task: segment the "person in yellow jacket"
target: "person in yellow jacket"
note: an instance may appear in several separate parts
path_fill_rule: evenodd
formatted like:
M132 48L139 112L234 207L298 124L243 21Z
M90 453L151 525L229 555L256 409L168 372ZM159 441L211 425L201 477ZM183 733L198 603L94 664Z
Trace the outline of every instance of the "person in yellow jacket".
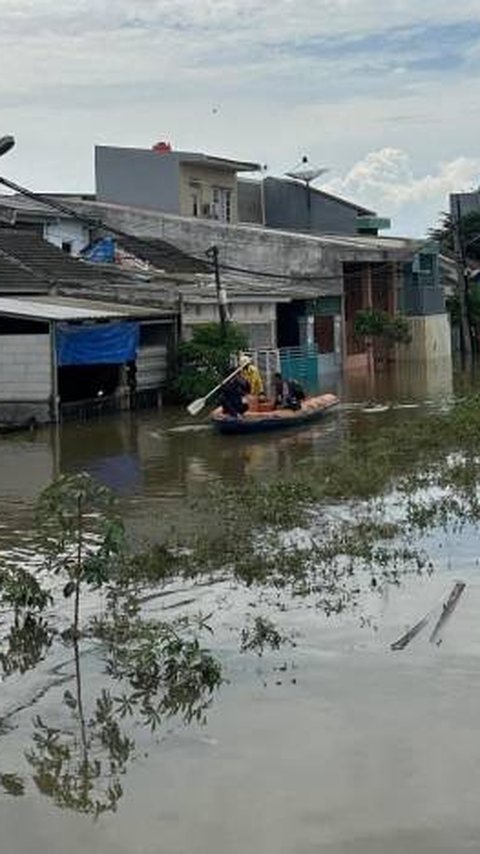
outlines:
M250 386L250 394L255 397L257 397L264 394L264 387L262 378L258 368L254 364L249 357L244 354L241 354L239 360L239 365L242 366L242 375L248 382Z

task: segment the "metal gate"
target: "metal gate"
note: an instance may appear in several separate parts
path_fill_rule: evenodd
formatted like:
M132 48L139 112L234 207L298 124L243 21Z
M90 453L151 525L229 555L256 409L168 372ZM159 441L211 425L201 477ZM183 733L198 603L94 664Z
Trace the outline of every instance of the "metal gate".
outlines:
M273 390L273 380L275 372L280 372L285 380L297 380L310 392L318 391L318 350L315 344L309 346L286 348L249 350L248 354L257 366L264 379L267 394L271 394Z
M316 345L307 345L302 347L282 348L279 351L282 377L287 380L296 380L302 384L306 390L313 392L318 389L318 351Z

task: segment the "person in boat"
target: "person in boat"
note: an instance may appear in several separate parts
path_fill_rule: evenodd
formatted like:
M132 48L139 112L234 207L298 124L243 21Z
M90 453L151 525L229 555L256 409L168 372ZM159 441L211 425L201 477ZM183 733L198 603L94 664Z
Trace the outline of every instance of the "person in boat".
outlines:
M275 408L282 408L285 404L288 397L288 381L283 380L282 376L280 372L276 372L274 375L274 396Z
M220 403L223 413L232 417L238 417L243 415L248 409L248 404L245 400L246 395L250 393L250 386L248 382L242 374L238 374L222 387L220 394Z
M305 400L305 393L303 388L297 380L293 379L288 382L288 394L286 404L287 408L297 410L301 408L302 401Z
M297 410L301 407L301 403L305 398L305 393L300 383L296 380L284 380L279 372L275 372L274 378L275 408L285 408Z
M301 404L305 397L305 393L301 385L298 381L294 380L287 381L282 378L281 374L277 372L274 377L275 401L275 408L291 409L295 411L301 408Z
M302 400L305 400L305 393L301 384L296 380L290 380L288 384L288 395L287 402L292 409L300 409L302 404Z
M256 397L260 397L264 395L264 384L260 373L257 367L247 355L241 353L239 359L239 364L242 365L242 377L249 383L250 389L250 394Z

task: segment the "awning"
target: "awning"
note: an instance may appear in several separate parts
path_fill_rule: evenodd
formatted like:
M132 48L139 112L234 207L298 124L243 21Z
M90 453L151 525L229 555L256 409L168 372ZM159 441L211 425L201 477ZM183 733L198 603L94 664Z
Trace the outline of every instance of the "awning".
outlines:
M60 366L111 364L122 364L135 360L139 342L139 325L135 322L120 322L114 323L74 326L58 325L56 336L57 362Z
M123 320L145 318L152 319L157 318L161 321L166 315L172 315L160 309L147 306L126 304L89 299L83 299L51 295L47 297L0 297L0 315L43 321L68 321L77 322L91 320Z

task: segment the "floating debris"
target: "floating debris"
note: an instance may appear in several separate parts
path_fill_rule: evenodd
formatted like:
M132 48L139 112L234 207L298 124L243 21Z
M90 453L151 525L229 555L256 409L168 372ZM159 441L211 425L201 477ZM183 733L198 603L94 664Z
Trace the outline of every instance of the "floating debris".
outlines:
M430 620L432 611L427 614L395 642L391 644L390 648L395 651L404 649L410 642L415 637L420 633Z
M443 627L455 609L458 602L465 589L466 585L464 582L457 582L454 586L447 601L443 605L441 613L430 636L429 641L432 643L441 643L441 639L439 635Z
M440 631L453 612L466 586L465 582L456 582L446 601L443 602L440 615L429 638L430 643L440 643L442 639L438 640ZM403 650L425 627L431 619L438 607L436 604L425 616L409 629L396 641L390 645L392 651Z

